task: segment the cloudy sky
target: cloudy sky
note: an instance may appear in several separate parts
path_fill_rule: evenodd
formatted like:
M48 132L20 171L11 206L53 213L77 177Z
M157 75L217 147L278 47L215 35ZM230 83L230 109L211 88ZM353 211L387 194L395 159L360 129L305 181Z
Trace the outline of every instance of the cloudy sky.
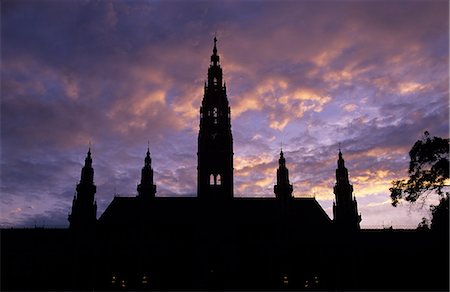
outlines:
M433 136L449 137L449 1L229 1L222 3L210 1L46 1L3 0L1 4L1 177L0 226L67 226L67 217L90 142L92 147L99 216L116 195L134 196L149 141L158 195L163 196L193 195L196 191L197 141L200 105L215 33L231 107L234 143L235 191L236 196L272 196L279 150L282 142L296 196L314 195L330 217L337 156L340 143L362 216L362 227L415 227L427 211L419 206L391 207L389 198L390 181L407 177L408 151L427 129Z

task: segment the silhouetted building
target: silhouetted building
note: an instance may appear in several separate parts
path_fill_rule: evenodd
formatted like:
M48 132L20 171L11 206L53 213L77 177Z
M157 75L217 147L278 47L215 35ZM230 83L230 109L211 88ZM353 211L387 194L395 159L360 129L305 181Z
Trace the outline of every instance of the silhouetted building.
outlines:
M221 199L231 199L233 196L233 142L231 130L231 114L226 92L226 85L222 78L222 69L219 62L219 56L217 55L216 38L214 38L214 44L213 53L210 66L208 70L208 77L204 90L204 95L200 109L200 129L198 139L198 198Z
M141 181L137 188L138 196L139 197L145 199L147 199L154 198L156 193L156 185L154 185L153 174L153 170L151 166L151 162L150 153L149 149L147 149L146 158L145 156L144 163L145 163L143 169L142 167L141 176Z
M136 197L115 197L97 221L96 212L94 174L90 149L87 154L69 219L70 229L18 229L2 230L1 243L1 288L7 290L252 290L448 290L448 239L426 231L402 230L360 230L359 224L361 220L342 154L339 149L334 192L336 199L333 208L334 221L330 219L314 197L294 197L284 153L280 152L273 197L259 198L234 198L233 193L233 146L230 112L215 40L200 112L200 127L198 139L198 197L157 197L150 154L147 148ZM429 256L432 249L438 256Z
M94 184L94 171L92 165L91 151L89 149L87 156L85 160L85 164L81 172L81 176L80 183L76 186L77 195L73 197L72 212L69 216L70 228L83 230L90 228L94 226L96 222L96 217L97 207L95 199L96 187Z
M349 181L348 172L345 166L341 151L339 149L338 167L336 170L336 184L334 188L334 193L337 199L333 203L333 209L334 221L338 228L345 229L360 229L361 215L358 215L357 204L355 196L352 199L353 187Z
M277 170L277 182L275 186L274 187L274 192L276 196L277 199L284 200L292 199L293 186L290 184L289 179L289 172L286 166L286 162L282 151L280 151L279 166Z

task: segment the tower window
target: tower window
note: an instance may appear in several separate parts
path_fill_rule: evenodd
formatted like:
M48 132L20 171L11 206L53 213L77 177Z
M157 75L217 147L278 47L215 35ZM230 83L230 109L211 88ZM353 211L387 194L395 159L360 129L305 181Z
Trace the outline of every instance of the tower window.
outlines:
M148 276L144 275L142 278L142 284L148 284Z
M217 108L213 108L213 112L214 124L217 124L218 111Z
M221 176L219 173L217 176L217 185L221 185Z
M216 77L214 77L213 80L213 84L216 85L217 85L218 81Z
M212 185L215 185L215 178L213 174L211 174L210 177L210 183L208 184Z

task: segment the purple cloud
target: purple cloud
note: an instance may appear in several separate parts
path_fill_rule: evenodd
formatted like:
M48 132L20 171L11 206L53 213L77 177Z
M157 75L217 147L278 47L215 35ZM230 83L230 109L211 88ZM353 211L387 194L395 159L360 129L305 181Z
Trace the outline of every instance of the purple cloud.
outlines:
M330 216L338 143L342 147L365 226L389 224L414 227L425 213L390 207L388 203L390 181L406 175L409 149L425 130L436 136L448 136L448 115L449 76L448 71L448 3L407 1L341 2L177 2L73 1L67 2L1 1L1 145L2 149L1 172L0 224L17 226L36 224L67 225L66 219L88 145L92 144L99 215L116 194L129 195L135 194L148 141L159 195L193 195L196 191L196 179L198 116L214 33L219 37L218 47L230 100L234 141L235 193L240 196L272 196L280 144L283 143L295 195L315 195Z

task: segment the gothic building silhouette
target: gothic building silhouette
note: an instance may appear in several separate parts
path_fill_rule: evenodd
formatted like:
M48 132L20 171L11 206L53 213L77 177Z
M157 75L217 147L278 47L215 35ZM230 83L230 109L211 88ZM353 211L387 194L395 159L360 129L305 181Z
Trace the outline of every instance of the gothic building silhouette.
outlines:
M198 138L198 198L212 198L233 199L233 140L231 130L231 114L226 92L226 85L222 78L222 69L219 62L219 56L217 55L216 38L214 38L214 46L209 69L207 83L205 81L204 95L200 109L200 128Z
M69 215L70 229L16 229L2 230L1 270L2 288L11 290L237 290L448 290L448 239L439 234L414 230L364 230L359 227L361 219L341 149L337 154L336 182L334 189L333 219L329 218L314 197L294 197L285 155L280 151L273 197L233 197L233 142L231 124L231 113L215 38L214 45L200 109L200 127L198 136L197 197L158 197L150 153L147 148L136 197L115 197L97 220L93 161L89 148ZM428 250L434 250L440 257L430 257Z

